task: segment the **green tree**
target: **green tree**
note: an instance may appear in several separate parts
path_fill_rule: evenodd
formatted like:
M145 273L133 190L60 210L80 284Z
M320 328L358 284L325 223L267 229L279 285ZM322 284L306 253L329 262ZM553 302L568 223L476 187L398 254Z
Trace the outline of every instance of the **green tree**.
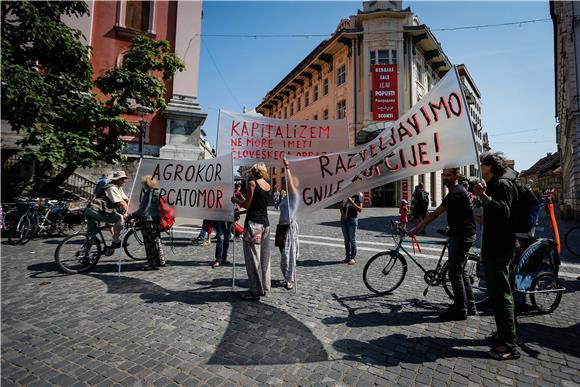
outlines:
M137 36L126 53L122 65L111 69L94 81L88 54L90 48L81 42L82 33L69 27L60 20L63 15L79 17L88 14L88 7L84 1L27 1L1 2L2 32L2 104L3 118L7 119L13 129L24 136L21 142L23 160L36 160L40 174L62 164L64 168L47 186L54 187L60 185L79 167L93 167L98 159L111 163L125 159L122 152L126 144L120 137L137 131L137 128L121 117L121 113L132 114L139 104L152 110L165 108L165 84L154 72L158 73L163 80L170 80L176 71L181 71L184 67L181 61L170 52L169 44L164 41L155 41L144 36ZM95 84L100 90L100 97L93 91Z

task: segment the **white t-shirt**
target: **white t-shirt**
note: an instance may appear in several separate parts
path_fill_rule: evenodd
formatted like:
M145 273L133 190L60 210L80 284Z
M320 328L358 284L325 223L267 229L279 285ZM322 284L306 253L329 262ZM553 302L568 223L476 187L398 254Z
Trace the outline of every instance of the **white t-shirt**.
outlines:
M109 200L113 203L119 203L128 199L122 188L115 185L110 186L107 190L106 188L105 194Z

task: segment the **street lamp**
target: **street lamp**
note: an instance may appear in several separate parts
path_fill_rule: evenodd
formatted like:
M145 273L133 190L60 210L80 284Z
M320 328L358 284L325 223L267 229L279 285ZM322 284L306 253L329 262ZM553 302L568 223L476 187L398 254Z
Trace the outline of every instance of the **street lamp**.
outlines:
M148 123L144 118L145 114L148 114L152 112L150 108L142 106L138 106L137 110L140 116L139 125L139 154L141 158L143 157L144 145L145 136L146 130Z

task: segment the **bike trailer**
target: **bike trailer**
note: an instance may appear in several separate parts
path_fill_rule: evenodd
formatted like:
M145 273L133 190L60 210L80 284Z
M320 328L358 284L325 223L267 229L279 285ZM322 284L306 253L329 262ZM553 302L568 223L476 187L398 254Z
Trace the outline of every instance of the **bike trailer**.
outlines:
M557 277L560 264L560 259L556 242L550 239L539 239L532 243L522 252L513 269L513 275L515 290L524 292L529 290L533 281L539 274L547 272L553 274Z

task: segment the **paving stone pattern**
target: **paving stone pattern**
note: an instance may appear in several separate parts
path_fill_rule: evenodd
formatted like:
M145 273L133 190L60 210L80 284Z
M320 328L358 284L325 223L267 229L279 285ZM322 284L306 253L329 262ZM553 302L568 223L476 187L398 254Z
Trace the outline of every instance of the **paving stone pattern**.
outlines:
M387 210L365 209L359 232L360 252L355 266L337 263L344 257L337 210L324 210L300 220L302 239L297 291L288 291L274 283L272 291L258 303L240 301L238 293L247 286L244 266L237 266L236 290L232 290L232 266L210 269L215 247L195 247L188 243L193 234L177 234L174 254L165 247L169 266L159 271L141 271L142 263L124 260L121 276L117 275L116 255L102 260L90 275L61 275L54 266L53 255L58 239L35 240L24 246L2 245L2 332L1 381L3 386L90 385L106 386L183 385L197 386L314 385L318 386L415 385L506 385L571 386L580 385L579 281L574 278L562 278L567 290L558 309L550 315L541 315L523 308L518 317L524 344L520 360L499 362L486 358L485 351L489 349L483 339L494 327L489 311L483 307L481 315L462 322L440 322L436 316L449 302L441 288L432 288L424 298L422 273L411 263L404 284L393 295L376 297L369 293L362 281L362 271L367 259L389 238L384 234ZM278 251L272 248L272 281L281 280ZM420 262L430 268L435 266L436 260L420 258ZM237 262L243 261L240 245L236 245ZM271 213L271 223L276 224L276 215Z

